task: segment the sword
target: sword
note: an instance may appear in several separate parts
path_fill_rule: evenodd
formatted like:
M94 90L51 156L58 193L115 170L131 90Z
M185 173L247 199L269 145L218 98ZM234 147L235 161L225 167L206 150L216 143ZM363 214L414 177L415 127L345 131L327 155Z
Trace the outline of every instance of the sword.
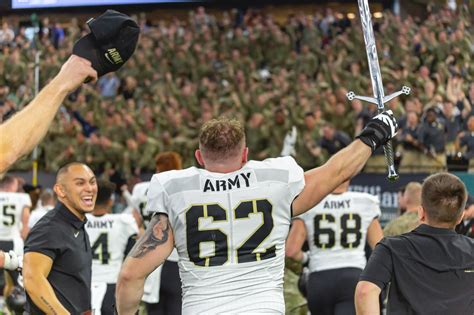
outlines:
M385 96L384 91L376 47L368 0L358 0L358 4L364 39L365 42L369 68L374 97L366 96L360 96L351 91L346 95L349 100L357 99L377 105L379 113L384 111L384 104L396 97L402 94L408 95L410 92L410 88L404 85L401 90L387 96ZM395 170L392 143L390 140L383 148L388 168L388 178L391 182L397 180L399 176Z

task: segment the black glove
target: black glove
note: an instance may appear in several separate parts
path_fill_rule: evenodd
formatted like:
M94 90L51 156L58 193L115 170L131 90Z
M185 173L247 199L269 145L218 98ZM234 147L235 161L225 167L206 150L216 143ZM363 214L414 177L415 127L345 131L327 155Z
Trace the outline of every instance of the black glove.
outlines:
M398 130L398 125L396 120L391 110L389 110L381 113L372 118L367 124L360 134L356 137L371 148L373 152L379 147L386 143L395 136Z

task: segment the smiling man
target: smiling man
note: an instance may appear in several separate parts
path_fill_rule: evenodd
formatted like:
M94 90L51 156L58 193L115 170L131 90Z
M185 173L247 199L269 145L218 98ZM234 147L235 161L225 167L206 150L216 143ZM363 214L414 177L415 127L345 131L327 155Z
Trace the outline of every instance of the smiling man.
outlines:
M27 314L86 314L90 312L91 306L91 277L92 255L89 239L84 227L87 220L85 214L93 211L98 191L95 175L92 170L85 164L72 162L59 169L54 189L59 201L56 207L45 215L31 230L26 240L24 251L25 252L23 270L24 284L27 294Z

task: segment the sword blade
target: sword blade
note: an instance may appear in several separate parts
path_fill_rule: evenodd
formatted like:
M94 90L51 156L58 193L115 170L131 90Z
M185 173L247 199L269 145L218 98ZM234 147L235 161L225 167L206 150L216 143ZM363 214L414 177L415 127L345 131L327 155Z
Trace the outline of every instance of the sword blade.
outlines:
M370 9L368 4L368 0L358 0L359 10L366 50L373 91L374 96L377 100L377 104L379 109L384 109L384 104L383 99L385 95L382 80L379 63L373 28L371 17Z
M374 96L377 101L378 111L380 112L384 111L384 97L385 97L382 79L380 69L372 23L370 9L368 4L368 0L358 0L359 10L367 56L373 91ZM392 181L398 179L398 175L395 170L393 149L391 140L383 147L388 167L388 179Z

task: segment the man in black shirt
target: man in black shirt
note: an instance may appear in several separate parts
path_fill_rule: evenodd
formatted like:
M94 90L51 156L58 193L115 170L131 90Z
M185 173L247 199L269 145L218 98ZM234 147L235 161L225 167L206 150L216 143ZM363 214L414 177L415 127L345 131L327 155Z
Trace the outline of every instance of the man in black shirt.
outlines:
M394 237L384 238L376 247L372 254L356 288L355 300L358 314L379 314L379 293L391 282L386 314L472 314L474 307L474 240L455 232L454 228L462 219L467 197L466 186L455 176L445 172L428 177L423 184L422 193L422 206L419 211L419 217L422 224L411 232Z
M50 211L32 228L25 242L23 272L24 284L27 294L27 314L87 314L91 308L91 277L92 255L88 236L84 228L86 222L85 213L93 211L97 194L97 187L95 175L89 167L81 163L73 162L61 168L58 172L54 189L59 201L58 205Z

